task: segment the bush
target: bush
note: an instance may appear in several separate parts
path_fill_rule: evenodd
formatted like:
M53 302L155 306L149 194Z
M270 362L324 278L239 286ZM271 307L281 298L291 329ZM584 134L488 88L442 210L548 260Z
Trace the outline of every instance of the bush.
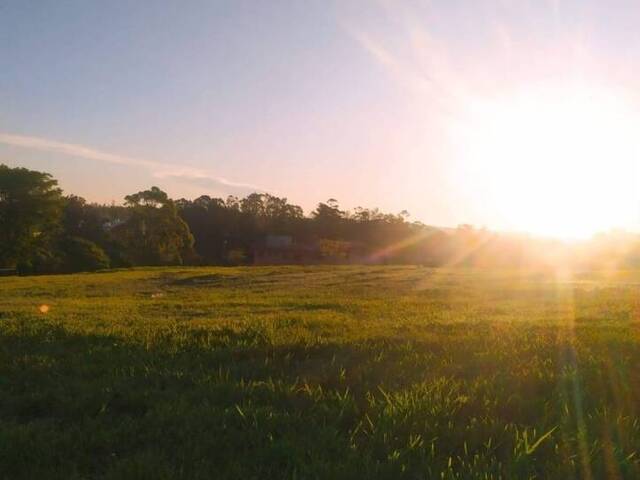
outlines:
M41 249L37 249L28 257L17 263L16 268L17 272L21 275L38 274L45 274L56 273L62 270L65 263L65 259L61 253L54 249L43 248Z
M69 237L62 240L61 248L64 253L65 260L63 269L67 272L94 271L110 267L110 259L102 248L90 241L79 237Z

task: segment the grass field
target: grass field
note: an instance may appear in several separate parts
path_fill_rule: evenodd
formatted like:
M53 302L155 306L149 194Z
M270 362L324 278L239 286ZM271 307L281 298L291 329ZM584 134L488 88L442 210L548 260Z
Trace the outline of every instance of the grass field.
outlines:
M390 267L171 268L46 277L0 278L0 479L123 479L446 478L552 478L565 479L640 478L640 273L565 275Z

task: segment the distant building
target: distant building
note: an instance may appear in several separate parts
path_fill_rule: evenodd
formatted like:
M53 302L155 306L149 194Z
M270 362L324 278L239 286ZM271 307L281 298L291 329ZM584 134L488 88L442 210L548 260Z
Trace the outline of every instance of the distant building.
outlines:
M367 263L371 262L365 254L364 245L353 242L323 239L307 242L297 242L291 236L277 235L267 235L264 240L256 244L253 249L253 263L257 265L302 264L334 264Z
M253 258L254 264L259 265L296 264L308 264L319 263L320 257L320 249L316 243L296 243L291 236L277 235L267 235L263 241L255 245L253 249Z
M108 221L103 224L103 229L106 231L110 231L119 226L125 223L125 220L124 220L120 218L116 218Z
M288 235L268 235L265 239L265 247L275 249L282 248L290 248L293 244L293 237Z

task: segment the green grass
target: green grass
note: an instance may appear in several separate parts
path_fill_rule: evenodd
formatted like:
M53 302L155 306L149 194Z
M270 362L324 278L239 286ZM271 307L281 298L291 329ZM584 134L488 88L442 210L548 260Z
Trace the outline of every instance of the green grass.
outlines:
M562 276L499 271L439 270L415 267L266 267L262 268L190 268L148 269L52 277L0 278L0 478L7 479L200 479L479 478L552 478L565 479L640 478L640 272ZM51 307L46 314L38 310L43 303Z

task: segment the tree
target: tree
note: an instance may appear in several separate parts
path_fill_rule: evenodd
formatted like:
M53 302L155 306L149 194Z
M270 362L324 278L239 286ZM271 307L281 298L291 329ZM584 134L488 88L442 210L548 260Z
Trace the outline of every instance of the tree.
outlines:
M264 216L265 212L265 208L263 200L264 196L258 193L252 193L240 201L240 208L243 214L257 219Z
M59 230L63 203L61 191L57 186L57 181L52 178L50 174L29 170L25 168L12 168L0 163L0 265L15 266L28 270L35 260L41 261L53 255L49 249L52 241Z
M149 190L143 191L125 197L125 202L131 211L129 218L121 224L113 228L113 234L122 243L134 265L155 265L182 264L185 258L193 255L193 249L194 239L187 224L180 217L174 202L168 198L167 194L157 187L153 187Z
M342 228L345 218L345 213L339 209L338 202L334 199L330 199L325 203L319 203L316 209L312 214L313 219L317 233L322 237L333 239L339 239L343 230Z
M335 198L320 204L308 218L302 209L282 198L265 193L254 193L242 198L230 196L225 200L204 195L192 201L183 199L174 202L159 188L155 187L126 196L124 206L89 204L78 196L62 197L56 182L49 174L0 165L0 266L18 267L21 272L63 272L101 269L109 266L160 265L201 262L207 264L240 263L250 261L253 250L269 235L290 236L299 245L328 251L327 256L348 258L352 251L377 261L426 264L435 266L450 263L470 265L521 264L525 255L523 242L508 238L499 238L467 226L447 232L408 220L409 215L405 210L394 216L376 209L356 208L352 213L341 210ZM628 255L625 259L630 263L635 256ZM617 259L621 253L612 253Z
M192 201L182 199L176 202L180 217L187 223L194 238L195 247L197 254L206 264L221 264L225 256L226 241L233 224L232 217L240 214L237 210L227 209L224 200L203 195Z
M61 250L64 254L64 262L61 270L68 272L73 272L92 271L110 268L110 260L104 250L94 243L83 238L75 237L66 237L60 243Z
M107 244L108 240L105 226L109 221L109 217L103 212L104 208L94 204L87 204L84 198L73 195L65 197L64 207L62 217L62 225L65 235L79 237L87 239L99 245Z
M154 186L149 190L142 191L125 197L125 205L133 207L145 206L147 207L158 208L166 205L169 201L167 194L156 186Z

